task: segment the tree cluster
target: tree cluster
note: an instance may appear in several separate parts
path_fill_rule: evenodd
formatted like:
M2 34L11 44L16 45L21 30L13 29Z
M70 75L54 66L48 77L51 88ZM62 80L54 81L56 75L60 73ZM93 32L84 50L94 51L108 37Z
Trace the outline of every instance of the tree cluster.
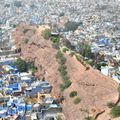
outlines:
M19 58L13 63L11 64L15 66L16 66L19 72L28 72L30 69L33 73L36 72L37 68L35 67L33 62L27 62L24 60L20 58Z

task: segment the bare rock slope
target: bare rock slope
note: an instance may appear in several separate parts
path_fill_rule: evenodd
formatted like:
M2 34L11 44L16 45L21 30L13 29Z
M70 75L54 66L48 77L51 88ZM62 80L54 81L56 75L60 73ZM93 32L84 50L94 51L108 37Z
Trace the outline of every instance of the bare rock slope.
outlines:
M95 114L101 111L104 111L104 113L98 117L98 120L107 120L111 117L108 115L109 111L109 110L106 105L108 101L116 101L117 97L117 84L112 80L102 75L97 71L91 68L89 68L91 69L86 71L84 66L73 57L72 57L67 54L64 55L67 59L66 66L67 64L67 70L69 75L72 82L72 84L69 88L64 91L65 100L62 105L63 111L66 117L66 120L84 120L88 113L81 111L81 107L83 109L87 109L92 116L97 115ZM57 52L57 50L52 47L51 43L52 42L48 40L44 40L41 35L41 31L46 28L46 26L38 27L33 27L25 25L19 25L13 35L13 37L15 41L16 46L21 48L21 55L24 59L33 60L38 68L38 72L36 74L37 77L41 78L44 76L50 83L53 86L53 90L52 94L57 97L61 94L59 88L60 84L62 81L57 70L58 68L58 64L55 56ZM69 97L70 92L74 90L78 92L78 96L81 98L81 102L79 104L75 105L73 101L75 99Z

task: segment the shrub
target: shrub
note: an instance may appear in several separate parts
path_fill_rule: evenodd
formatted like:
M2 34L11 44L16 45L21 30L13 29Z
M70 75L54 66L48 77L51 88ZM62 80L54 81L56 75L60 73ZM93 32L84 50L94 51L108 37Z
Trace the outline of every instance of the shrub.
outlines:
M61 59L59 58L63 57L63 54L60 50L57 52L56 59Z
M67 73L67 72L64 68L60 68L59 71L61 76L65 76Z
M99 70L101 70L101 63L97 63L96 65L95 63L95 68Z
M67 75L68 74L64 75L61 74L61 76L64 81L64 82L70 79Z
M81 100L78 96L76 99L75 97L74 104L79 104Z
M76 59L80 62L81 62L81 58L80 55L76 55Z
M66 60L66 58L64 57L60 57L62 58L58 59L58 63L62 65L65 64Z
M65 86L66 85L62 84L60 86L61 91L64 91L65 90Z
M115 104L111 102L108 102L107 105L108 109L109 108L115 107Z
M58 71L66 70L68 68L64 65L61 65L58 69Z
M88 64L92 66L94 65L94 62L91 60L87 60L85 61L87 65Z
M72 82L69 80L66 81L62 84L60 86L61 91L63 91L70 86Z
M63 96L61 96L60 99L61 102L65 100L65 97Z
M120 117L120 106L116 106L112 108L110 112L110 114L111 114L113 118Z
M63 48L62 51L65 52L70 50L67 48Z
M58 69L59 73L60 72L67 69L67 67L63 64L64 65L60 65Z
M34 63L30 62L28 64L28 70L31 70L34 74L37 70L37 69L34 65Z
M69 96L72 98L76 96L77 96L77 91L72 91Z
M85 117L85 120L96 120L92 117Z
M62 91L63 91L70 86L72 82L70 81L68 76L67 75L67 70L66 72L67 67L65 65L66 59L61 51L59 50L57 53L56 58L58 62L60 65L58 69L58 71L59 71L61 76L63 80L63 84L60 85L61 92Z
M58 37L51 37L51 41L54 43L55 43L59 44L60 38Z
M73 83L69 80L67 80L63 83L65 83L65 88L67 88Z
M75 52L72 52L69 54L72 58L75 54Z
M45 29L42 33L43 38L47 40L51 37L51 31L49 29Z
M59 44L54 43L53 42L52 47L59 50L60 46L59 48Z
M52 46L56 49L59 49L60 42L60 38L58 37L51 37L51 41L53 42Z

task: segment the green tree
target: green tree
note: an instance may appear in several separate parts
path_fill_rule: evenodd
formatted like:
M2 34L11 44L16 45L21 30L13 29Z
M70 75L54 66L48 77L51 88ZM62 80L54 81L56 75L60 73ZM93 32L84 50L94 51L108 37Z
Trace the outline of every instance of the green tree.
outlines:
M24 60L20 58L19 58L13 63L12 64L18 68L19 72L28 72L26 71L31 70L33 73L36 72L37 68L35 67L33 62L27 62Z
M27 70L27 63L23 60L20 58L19 58L12 64L17 67L20 72L26 72Z
M101 64L99 63L97 63L94 65L96 69L101 70Z
M80 49L80 54L84 57L91 58L92 54L90 45L89 45L85 43L80 43L79 47Z

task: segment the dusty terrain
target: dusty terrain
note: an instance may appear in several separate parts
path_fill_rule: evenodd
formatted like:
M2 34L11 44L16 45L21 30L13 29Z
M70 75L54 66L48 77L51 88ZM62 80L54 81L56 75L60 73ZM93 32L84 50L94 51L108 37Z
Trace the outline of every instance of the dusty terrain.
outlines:
M97 120L109 120L110 118L109 114L109 110L106 105L108 101L116 101L118 93L117 92L117 84L112 80L102 75L97 71L91 68L89 68L91 69L86 71L84 66L73 57L72 57L67 54L64 55L67 59L66 66L67 64L67 70L72 82L72 84L69 88L64 91L65 100L62 105L63 111L66 117L66 120L85 120L83 119L87 116L87 112L81 112L80 108L89 110L90 114L90 115L94 115L99 112L105 110L103 114L99 116ZM57 50L53 48L50 41L48 40L44 40L41 36L41 31L45 28L43 27L32 27L24 25L19 25L13 35L14 40L15 38L15 44L16 46L21 48L21 56L25 59L31 60L35 62L35 64L38 68L38 72L35 74L40 78L45 77L50 83L53 87L53 91L52 94L57 97L61 94L60 93L59 86L62 80L61 79L57 70L58 68L58 64L55 57ZM78 95L81 99L81 100L80 104L76 105L73 102L73 98L69 97L70 92L74 90L77 91ZM116 120L118 119L113 119Z

